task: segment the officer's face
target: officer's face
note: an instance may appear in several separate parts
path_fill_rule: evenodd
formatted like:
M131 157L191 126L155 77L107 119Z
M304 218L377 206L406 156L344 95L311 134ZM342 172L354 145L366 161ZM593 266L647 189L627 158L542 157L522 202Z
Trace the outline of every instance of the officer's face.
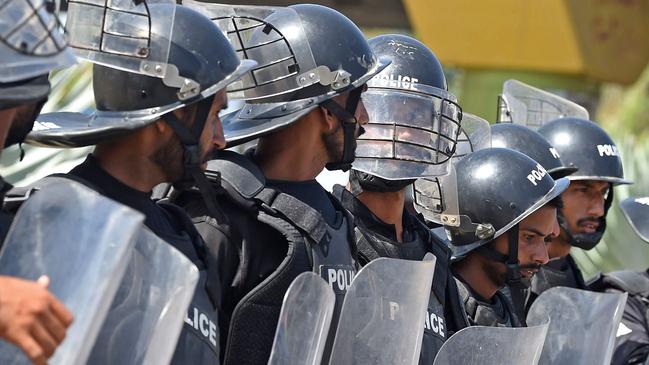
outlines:
M199 139L199 145L201 153L201 158L203 162L202 168L205 169L214 149L223 149L225 145L222 126L218 113L227 105L227 96L223 90L216 94ZM166 138L158 150L149 158L161 168L165 176L166 181L171 182L176 181L183 176L184 167L183 162L184 151L179 138L170 128L165 130ZM172 112L191 130L198 111L198 104L192 105Z
M12 116L8 122L10 128L7 133L4 145L5 148L15 144L23 142L28 133L33 129L34 122L46 100L44 100L37 102L21 105L11 109L13 109Z
M546 205L530 215L519 223L519 242L518 257L521 267L521 274L523 277L530 278L537 272L540 266L548 263L549 259L547 248L547 243L559 234L559 227L557 219L557 208Z
M521 276L525 278L531 278L539 269L541 265L545 265L549 260L546 243L553 237L557 237L559 230L557 220L557 209L553 207L546 205L533 213L519 223L518 257ZM508 235L504 234L495 239L495 249L504 255L508 255ZM506 276L506 269L504 265L494 263L494 265L498 265L499 269L493 268L489 271L497 271L499 275L495 281L500 286L505 284ZM496 276L492 272L491 277Z
M222 125L219 114L221 110L227 108L227 95L224 89L216 94L209 113L202 133L200 139L200 144L204 163L201 168L205 169L208 161L214 149L221 150L225 148L225 140Z
M600 222L600 218L604 216L604 208L605 202L610 186L609 182L590 180L572 181L567 189L561 196L563 203L562 213L572 234L588 234L596 232Z
M332 162L340 161L342 157L344 146L344 133L341 122L336 117L334 128L323 138L329 155L329 161ZM357 122L356 127L355 137L358 138L362 132L362 126L368 123L369 119L367 111L361 98L355 112L355 117ZM334 101L344 108L347 102L349 95L349 91L333 98ZM356 150L356 143L354 139L353 149ZM366 86L362 87L366 90Z

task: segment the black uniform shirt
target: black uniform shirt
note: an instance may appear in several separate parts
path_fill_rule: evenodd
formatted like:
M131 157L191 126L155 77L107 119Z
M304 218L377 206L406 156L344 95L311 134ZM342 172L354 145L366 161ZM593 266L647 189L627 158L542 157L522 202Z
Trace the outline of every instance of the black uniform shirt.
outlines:
M159 235L176 235L180 233L180 227L173 217L157 204L151 200L151 192L147 193L136 190L118 180L103 169L93 155L88 155L85 161L70 171L70 174L76 176L93 185L101 194L138 211L145 215L145 225L155 233Z
M200 276L194 296L187 311L194 316L187 315L171 364L205 364L214 363L218 357L218 338L216 332L216 325L217 319L215 309L208 297L207 291L201 289L206 288L207 263L205 258L198 251L203 244L188 217L184 223L183 211L168 204L166 208L151 200L151 193L142 192L134 189L121 182L104 170L94 156L89 155L85 161L70 171L69 175L75 177L104 196L130 207L144 214L145 218L144 224L154 233L182 253L199 268ZM191 325L187 319L198 318L199 314L203 318L200 326L195 324L198 320L194 319Z

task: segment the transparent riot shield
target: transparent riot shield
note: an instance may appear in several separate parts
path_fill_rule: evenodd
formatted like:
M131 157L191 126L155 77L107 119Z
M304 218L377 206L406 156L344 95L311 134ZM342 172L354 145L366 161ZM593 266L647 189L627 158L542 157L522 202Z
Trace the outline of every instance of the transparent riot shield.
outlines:
M463 113L462 120L462 127L460 133L456 150L453 156L454 163L455 162L470 153L482 149L491 147L491 130L489 122L484 119L469 113Z
M74 181L60 179L46 185L27 200L18 212L8 234L0 255L0 274L35 280L44 274L50 277L49 289L73 314L74 320L67 332L66 338L50 360L50 364L76 365L85 363L127 267L128 259L144 217L135 211L104 197ZM0 342L0 364L30 364L29 360L16 348L5 342Z
M556 287L543 292L532 305L527 315L527 324L532 325L544 322L549 317L551 321L540 364L610 364L613 353L616 334L623 312L626 301L627 294L600 293L564 287Z
M620 203L619 206L628 222L639 237L645 242L649 243L649 197L629 197Z
M435 265L435 257L430 260L412 261L384 258L376 259L361 269L355 278L345 297L329 364L417 364L419 357L424 328L423 324L430 294Z
M194 264L181 253L143 226L128 262L128 267L102 326L89 358L88 364L118 364L122 365L151 364L167 364L171 361L199 276L198 271Z
M335 303L335 296L332 290L320 276L312 272L306 272L301 274L293 281L285 295L268 365L315 365L320 364L331 322Z
M499 112L498 121L511 122L524 125L535 130L539 128L544 124L555 119L566 117L575 117L588 120L590 115L587 110L581 106L573 102L559 96L523 83L516 80L507 80L503 85L503 94L499 99L498 106Z
M435 358L434 365L448 365L452 364L473 365L490 365L517 364L536 365L539 360L548 329L548 323L531 327L520 327L516 328L475 326L464 328L449 338L443 345Z

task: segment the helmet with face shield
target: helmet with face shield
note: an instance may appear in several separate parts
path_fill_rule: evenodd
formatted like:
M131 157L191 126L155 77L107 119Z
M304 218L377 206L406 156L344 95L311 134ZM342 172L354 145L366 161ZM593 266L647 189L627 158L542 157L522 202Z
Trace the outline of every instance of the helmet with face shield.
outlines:
M226 33L241 58L257 60L259 64L229 89L230 97L246 99L242 109L223 117L225 138L230 147L258 138L287 126L303 117L319 106L325 107L341 121L345 137L343 156L340 161L327 165L327 169L348 169L354 157L356 123L355 112L365 83L390 63L388 59L376 57L358 27L345 16L330 8L311 4L294 5L286 8L274 7L246 6L233 7L225 5L186 1L185 5L197 9L217 23ZM331 99L346 92L350 94L346 105L342 106Z
M365 133L358 138L356 157L350 177L352 192L357 193L363 190L378 191L398 191L413 183L416 178L447 174L448 163L455 151L462 113L454 95L448 92L446 79L440 62L430 49L413 37L391 34L378 36L368 40L373 52L379 56L391 57L393 63L368 82L368 91L363 94L363 102L368 112L370 122L364 127Z
M75 57L69 49L61 31L61 26L55 13L56 4L52 1L38 0L7 0L0 3L0 56L0 84L10 83L27 80L39 76L46 75L54 69L70 66L76 63Z
M55 12L56 5L53 1L37 0L5 0L0 3L0 110L16 107L24 104L39 103L35 109L33 117L39 112L50 91L50 84L48 78L50 71L70 66L76 63L76 58L69 49L61 31L61 27ZM25 121L18 127L24 130L17 133L10 133L6 145L21 142L32 126L33 120Z
M34 129L26 140L36 145L74 147L91 145L132 132L163 118L175 132L183 148L184 176L175 183L185 186L196 183L203 192L208 190L208 183L202 172L202 159L199 141L216 93L238 78L256 64L252 60L241 61L220 29L210 20L194 10L168 2L145 2L129 0L110 0L99 3L89 0L71 0L68 4L67 29L70 44L77 55L93 63L93 84L97 110L91 114L75 113L51 113L40 116ZM197 109L190 127L181 121L171 112L195 104Z

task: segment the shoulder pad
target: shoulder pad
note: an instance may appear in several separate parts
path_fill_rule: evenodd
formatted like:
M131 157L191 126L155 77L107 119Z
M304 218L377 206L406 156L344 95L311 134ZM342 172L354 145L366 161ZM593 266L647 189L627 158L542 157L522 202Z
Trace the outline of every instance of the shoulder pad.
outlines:
M639 295L645 297L649 297L649 277L646 272L640 272L625 270L623 271L617 271L606 274L603 276L604 283L608 284L613 287L618 288L632 295Z
M22 205L26 201L36 192L45 188L52 183L64 179L68 179L67 175L63 174L54 174L45 177L33 183L23 187L15 187L6 192L3 204L3 209L9 212L15 213Z
M208 178L216 172L220 173L222 186L231 194L233 190L246 199L250 199L254 197L264 189L266 181L264 175L256 165L245 156L232 151L220 151L217 159L208 162L206 174Z

